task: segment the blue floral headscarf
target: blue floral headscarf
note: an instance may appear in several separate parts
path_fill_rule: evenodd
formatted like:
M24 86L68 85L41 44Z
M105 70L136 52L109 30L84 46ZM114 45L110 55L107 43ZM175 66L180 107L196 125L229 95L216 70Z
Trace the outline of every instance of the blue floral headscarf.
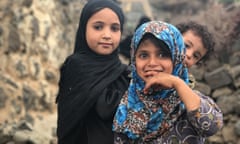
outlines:
M164 133L171 127L178 117L185 109L184 105L181 101L179 97L176 93L175 89L171 89L159 90L157 91L153 90L152 93L147 95L143 93L145 83L138 75L136 71L135 57L135 53L138 47L141 40L145 34L149 33L156 37L156 38L165 42L169 48L171 53L171 57L173 64L173 69L172 74L179 77L188 83L188 73L186 68L183 64L186 49L185 48L183 39L181 34L177 28L171 24L160 21L152 21L144 24L139 27L136 31L132 39L131 48L131 57L132 79L129 86L128 90L125 94L121 100L114 118L113 127L113 131L126 134L129 138L134 139L142 139L142 141L148 141Z

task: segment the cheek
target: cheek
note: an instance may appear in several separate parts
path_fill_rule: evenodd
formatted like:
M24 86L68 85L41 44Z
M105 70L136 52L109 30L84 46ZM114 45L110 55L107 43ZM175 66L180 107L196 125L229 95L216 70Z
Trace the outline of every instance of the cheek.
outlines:
M91 38L86 36L86 40L87 44L90 48L93 47L93 43L94 44Z
M196 64L198 60L192 59L191 59L187 61L189 66L190 67L195 64Z
M119 33L115 35L115 42L118 46L121 40L121 32L119 32Z
M172 61L169 61L167 65L166 66L166 72L170 74L172 73L173 69L173 65Z
M86 40L89 45L90 41L90 40L88 35L86 33Z
M136 64L135 67L136 67L136 71L139 72L140 72L141 68L142 67L138 64Z
M91 45L95 40L96 42L97 37L98 39L99 33L97 33L94 29L87 25L86 28L85 37L88 44L89 45Z
M142 76L141 76L143 72L143 69L144 65L140 62L135 61L137 62L135 63L139 63L135 65L136 67L136 71L138 75L142 78Z
M197 61L191 60L189 60L189 65L190 67L195 64L197 63Z
M87 30L86 31L86 35L85 35L87 43L89 44L87 45L91 44L91 40L92 42L91 37L90 32L91 34L91 32Z

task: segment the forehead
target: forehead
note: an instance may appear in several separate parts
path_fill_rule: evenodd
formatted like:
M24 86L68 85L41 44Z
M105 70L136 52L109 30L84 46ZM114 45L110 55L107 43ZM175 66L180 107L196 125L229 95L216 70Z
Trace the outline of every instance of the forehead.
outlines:
M191 43L192 48L199 52L203 55L207 52L207 49L204 47L202 39L199 35L196 34L191 30L188 31L183 34L183 36L185 43Z
M95 13L90 17L88 21L101 21L108 22L119 23L120 25L120 21L117 14L111 9L109 8L104 8L100 10Z

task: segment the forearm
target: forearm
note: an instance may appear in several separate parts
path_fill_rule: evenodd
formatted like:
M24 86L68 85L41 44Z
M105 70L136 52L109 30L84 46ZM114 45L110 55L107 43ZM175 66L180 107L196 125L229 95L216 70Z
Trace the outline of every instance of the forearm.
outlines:
M187 110L188 111L192 111L198 109L200 106L200 97L195 93L194 92L184 81L177 77L176 78L175 76L176 80L174 84L174 87L176 90L179 96L185 105Z

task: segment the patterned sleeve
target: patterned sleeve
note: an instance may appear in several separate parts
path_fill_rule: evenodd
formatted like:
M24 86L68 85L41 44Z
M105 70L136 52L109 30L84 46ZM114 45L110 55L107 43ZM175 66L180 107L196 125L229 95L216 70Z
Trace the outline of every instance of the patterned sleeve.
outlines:
M209 97L204 95L197 91L195 91L200 97L201 103L199 109L192 111L188 112L188 114L187 115L190 122L198 133L200 135L204 137L208 137L214 135L217 131L221 129L223 125L223 116L222 112L215 102Z

